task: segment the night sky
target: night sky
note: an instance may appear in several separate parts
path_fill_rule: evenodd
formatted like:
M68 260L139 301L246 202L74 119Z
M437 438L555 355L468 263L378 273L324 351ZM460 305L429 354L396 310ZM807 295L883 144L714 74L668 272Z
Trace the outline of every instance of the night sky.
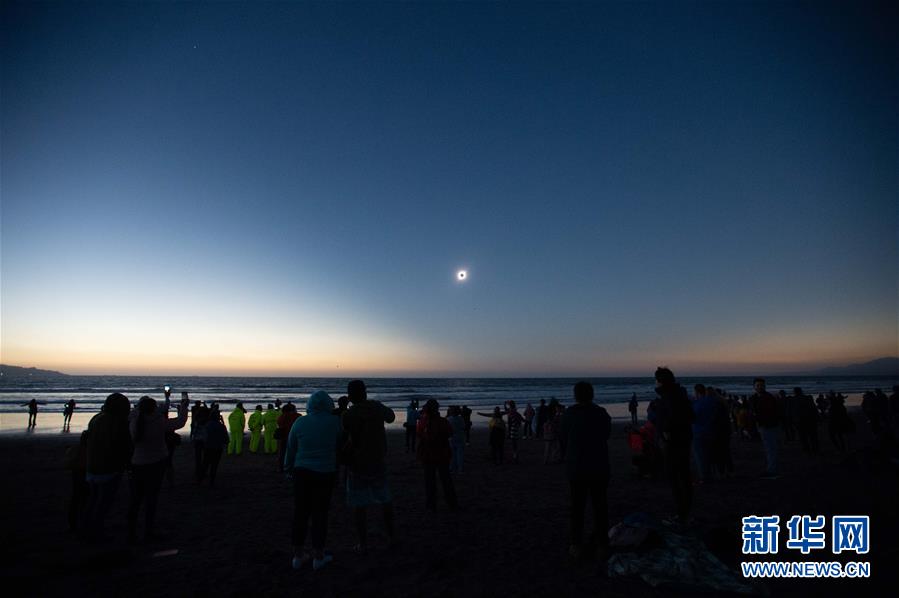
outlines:
M686 373L754 373L850 362L897 354L899 343L899 210L896 11L884 5L814 4L210 4L44 5L3 3L0 126L0 198L2 202L2 362L71 372L335 375L649 375L660 362Z

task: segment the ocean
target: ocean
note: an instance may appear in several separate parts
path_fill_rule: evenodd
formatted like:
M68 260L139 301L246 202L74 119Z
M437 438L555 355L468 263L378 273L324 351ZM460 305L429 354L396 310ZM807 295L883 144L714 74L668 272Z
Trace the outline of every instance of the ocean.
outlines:
M302 410L309 395L316 390L326 390L335 400L346 392L347 378L183 377L97 376L69 376L46 381L0 380L0 413L21 413L26 410L22 405L33 398L43 403L40 411L61 412L65 403L71 399L77 402L77 412L97 412L110 392L122 392L134 402L145 394L161 400L164 384L172 387L173 399L178 400L182 391L188 391L191 400L217 401L225 406L241 401L249 408L279 399L283 402L292 401ZM381 401L393 408L405 407L411 399L425 400L435 398L444 406L465 404L476 410L501 405L508 400L515 400L520 406L553 397L570 403L575 378L370 378L366 380L369 398ZM891 386L899 383L899 378L892 376L851 377L776 376L767 378L769 390L791 392L796 385L812 395L832 390L849 396L880 387L889 394ZM589 378L596 390L596 402L605 404L626 402L635 392L641 402L654 398L654 385L651 377ZM678 381L690 390L697 381L735 394L752 394L752 377L686 377Z

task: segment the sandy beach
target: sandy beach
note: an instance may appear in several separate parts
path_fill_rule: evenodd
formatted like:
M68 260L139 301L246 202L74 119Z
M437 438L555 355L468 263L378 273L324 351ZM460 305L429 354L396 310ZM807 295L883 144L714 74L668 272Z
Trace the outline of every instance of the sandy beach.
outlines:
M320 596L505 595L665 595L638 578L606 578L594 563L574 563L567 557L568 489L561 465L542 465L542 441L521 441L521 463L496 467L489 462L485 429L476 428L466 454L466 472L455 479L462 510L453 514L439 507L436 516L425 513L423 471L412 455L405 453L401 433L389 433L390 481L395 498L399 546L388 551L382 535L372 537L372 551L362 558L352 554L353 532L340 488L332 501L328 543L336 557L333 565L320 572L291 570L289 532L292 515L291 485L277 471L275 457L249 454L223 459L217 488L198 487L192 479L192 451L187 438L176 453L174 486L163 485L157 524L165 539L153 545L127 546L124 542L124 515L129 489L123 483L109 521L110 532L119 539L104 545L83 545L66 530L66 504L70 490L70 474L63 466L64 451L76 438L47 435L3 435L0 439L3 478L2 571L7 587L16 586L15 595L232 595L243 594ZM758 480L764 464L761 443L733 440L736 477L696 487L693 531L723 563L736 568L740 555L740 517L750 514L870 514L872 523L871 578L844 580L775 580L758 587L777 595L834 592L875 595L896 579L898 554L894 539L899 529L896 474L867 465L866 446L871 440L866 425L862 421L853 440L854 458L839 457L822 434L822 456L806 458L795 441L783 449L783 477L772 481ZM672 501L666 481L639 478L631 467L622 424L616 422L610 444L612 475L608 498L611 524L638 510L662 517L671 514ZM370 525L378 529L378 517L370 517Z

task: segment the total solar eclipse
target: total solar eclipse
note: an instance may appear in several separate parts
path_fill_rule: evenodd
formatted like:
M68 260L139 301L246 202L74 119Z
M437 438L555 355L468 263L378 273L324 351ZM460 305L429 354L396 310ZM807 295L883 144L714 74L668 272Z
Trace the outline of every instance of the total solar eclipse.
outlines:
M466 280L467 276L467 271L463 270L461 270L457 272L456 277L458 281L462 281Z

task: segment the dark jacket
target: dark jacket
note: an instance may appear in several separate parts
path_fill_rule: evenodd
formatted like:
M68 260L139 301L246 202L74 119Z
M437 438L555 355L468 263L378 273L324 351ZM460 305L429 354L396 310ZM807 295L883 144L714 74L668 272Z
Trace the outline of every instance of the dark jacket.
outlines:
M418 420L417 425L418 446L417 450L418 456L422 463L426 465L449 465L451 458L451 453L449 441L452 436L453 430L446 418L439 416L426 415Z
M204 427L205 448L211 450L220 450L226 448L229 442L229 435L224 424L217 418L210 418Z
M593 403L579 403L567 408L563 416L559 440L562 457L566 464L567 474L570 479L594 478L598 477L607 479L609 475L608 441L611 429L611 419L605 409Z
M393 422L396 418L393 410L374 400L365 400L352 405L343 415L343 427L348 434L351 445L350 466L354 471L361 473L378 473L384 470L386 450L386 436L384 424Z
M133 448L127 416L117 418L107 413L101 412L94 416L88 424L87 451L87 473L98 475L124 472L130 462Z
M659 396L655 411L656 423L660 435L668 442L674 444L684 444L689 445L692 441L692 424L694 420L694 414L691 403L686 391L682 386L676 384L668 387L660 387L656 389Z
M752 403L756 416L758 426L767 428L777 426L779 421L779 412L777 399L766 391L764 392L755 394L752 398Z

